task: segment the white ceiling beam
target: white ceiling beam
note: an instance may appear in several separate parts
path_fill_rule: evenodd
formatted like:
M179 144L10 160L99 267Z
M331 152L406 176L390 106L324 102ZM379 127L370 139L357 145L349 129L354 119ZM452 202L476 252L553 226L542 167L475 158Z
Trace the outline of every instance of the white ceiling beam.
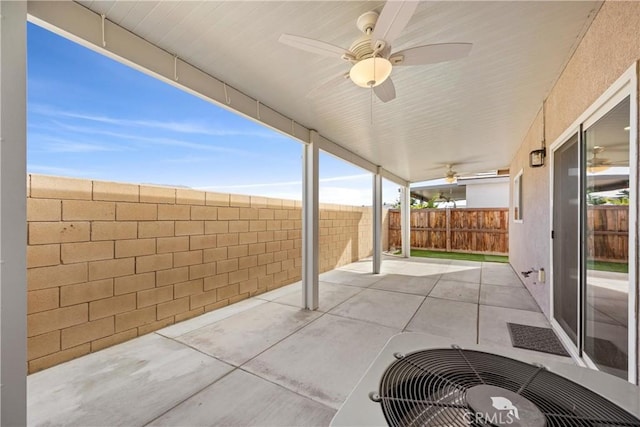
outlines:
M304 143L310 143L310 130L293 119L285 116L258 100L230 86L179 58L179 52L171 53L164 50L81 5L71 1L28 1L28 12L30 21L72 40L84 46L210 102L236 113ZM319 148L375 174L378 166L339 145L319 135ZM382 174L385 178L402 185L407 185L407 181L383 169Z

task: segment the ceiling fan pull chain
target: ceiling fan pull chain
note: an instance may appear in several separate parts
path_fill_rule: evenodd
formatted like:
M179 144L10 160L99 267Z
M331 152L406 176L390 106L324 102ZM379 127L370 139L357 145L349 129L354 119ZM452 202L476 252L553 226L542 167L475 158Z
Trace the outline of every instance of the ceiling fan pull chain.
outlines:
M371 105L370 112L370 123L372 127L374 123L373 112L374 96L374 92L373 85L371 85L370 94Z

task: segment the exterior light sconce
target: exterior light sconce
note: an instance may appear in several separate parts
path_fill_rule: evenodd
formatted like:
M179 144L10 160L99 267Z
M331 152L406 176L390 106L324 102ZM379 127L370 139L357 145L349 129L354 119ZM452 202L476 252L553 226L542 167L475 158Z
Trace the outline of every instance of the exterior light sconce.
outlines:
M534 150L530 152L529 157L529 166L533 168L537 167L541 167L544 166L545 159L546 155L546 148L541 148L543 149Z
M542 104L542 114L541 145L541 149L534 150L529 153L529 166L532 168L543 167L545 162L546 152L546 98Z

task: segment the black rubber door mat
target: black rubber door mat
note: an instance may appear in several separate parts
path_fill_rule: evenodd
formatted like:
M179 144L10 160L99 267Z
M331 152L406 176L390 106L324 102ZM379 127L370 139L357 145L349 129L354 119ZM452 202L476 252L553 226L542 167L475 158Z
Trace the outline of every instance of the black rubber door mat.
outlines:
M513 347L521 348L531 350L569 357L569 354L551 328L538 327L512 323L507 323Z

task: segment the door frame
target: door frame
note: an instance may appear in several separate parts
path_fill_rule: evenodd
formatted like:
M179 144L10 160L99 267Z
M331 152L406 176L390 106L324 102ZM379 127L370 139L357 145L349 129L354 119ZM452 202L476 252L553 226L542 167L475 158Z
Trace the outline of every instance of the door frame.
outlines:
M638 319L637 314L638 298L637 291L638 265L637 261L638 245L638 135L638 63L634 63L549 146L549 207L549 223L553 228L554 168L554 153L575 134L579 134L579 144L582 144L583 136L581 132L596 122L626 97L630 97L629 169L630 195L629 220L629 290L628 313L628 381L638 385ZM549 315L552 327L576 362L581 366L598 369L591 359L578 348L560 326L554 317L554 289L553 240L549 232L549 261L550 269L549 273L550 305ZM582 343L584 312L582 303L582 289L578 292L579 332L578 343ZM582 190L579 198L581 206L584 195ZM580 156L584 156L582 148L580 145Z

